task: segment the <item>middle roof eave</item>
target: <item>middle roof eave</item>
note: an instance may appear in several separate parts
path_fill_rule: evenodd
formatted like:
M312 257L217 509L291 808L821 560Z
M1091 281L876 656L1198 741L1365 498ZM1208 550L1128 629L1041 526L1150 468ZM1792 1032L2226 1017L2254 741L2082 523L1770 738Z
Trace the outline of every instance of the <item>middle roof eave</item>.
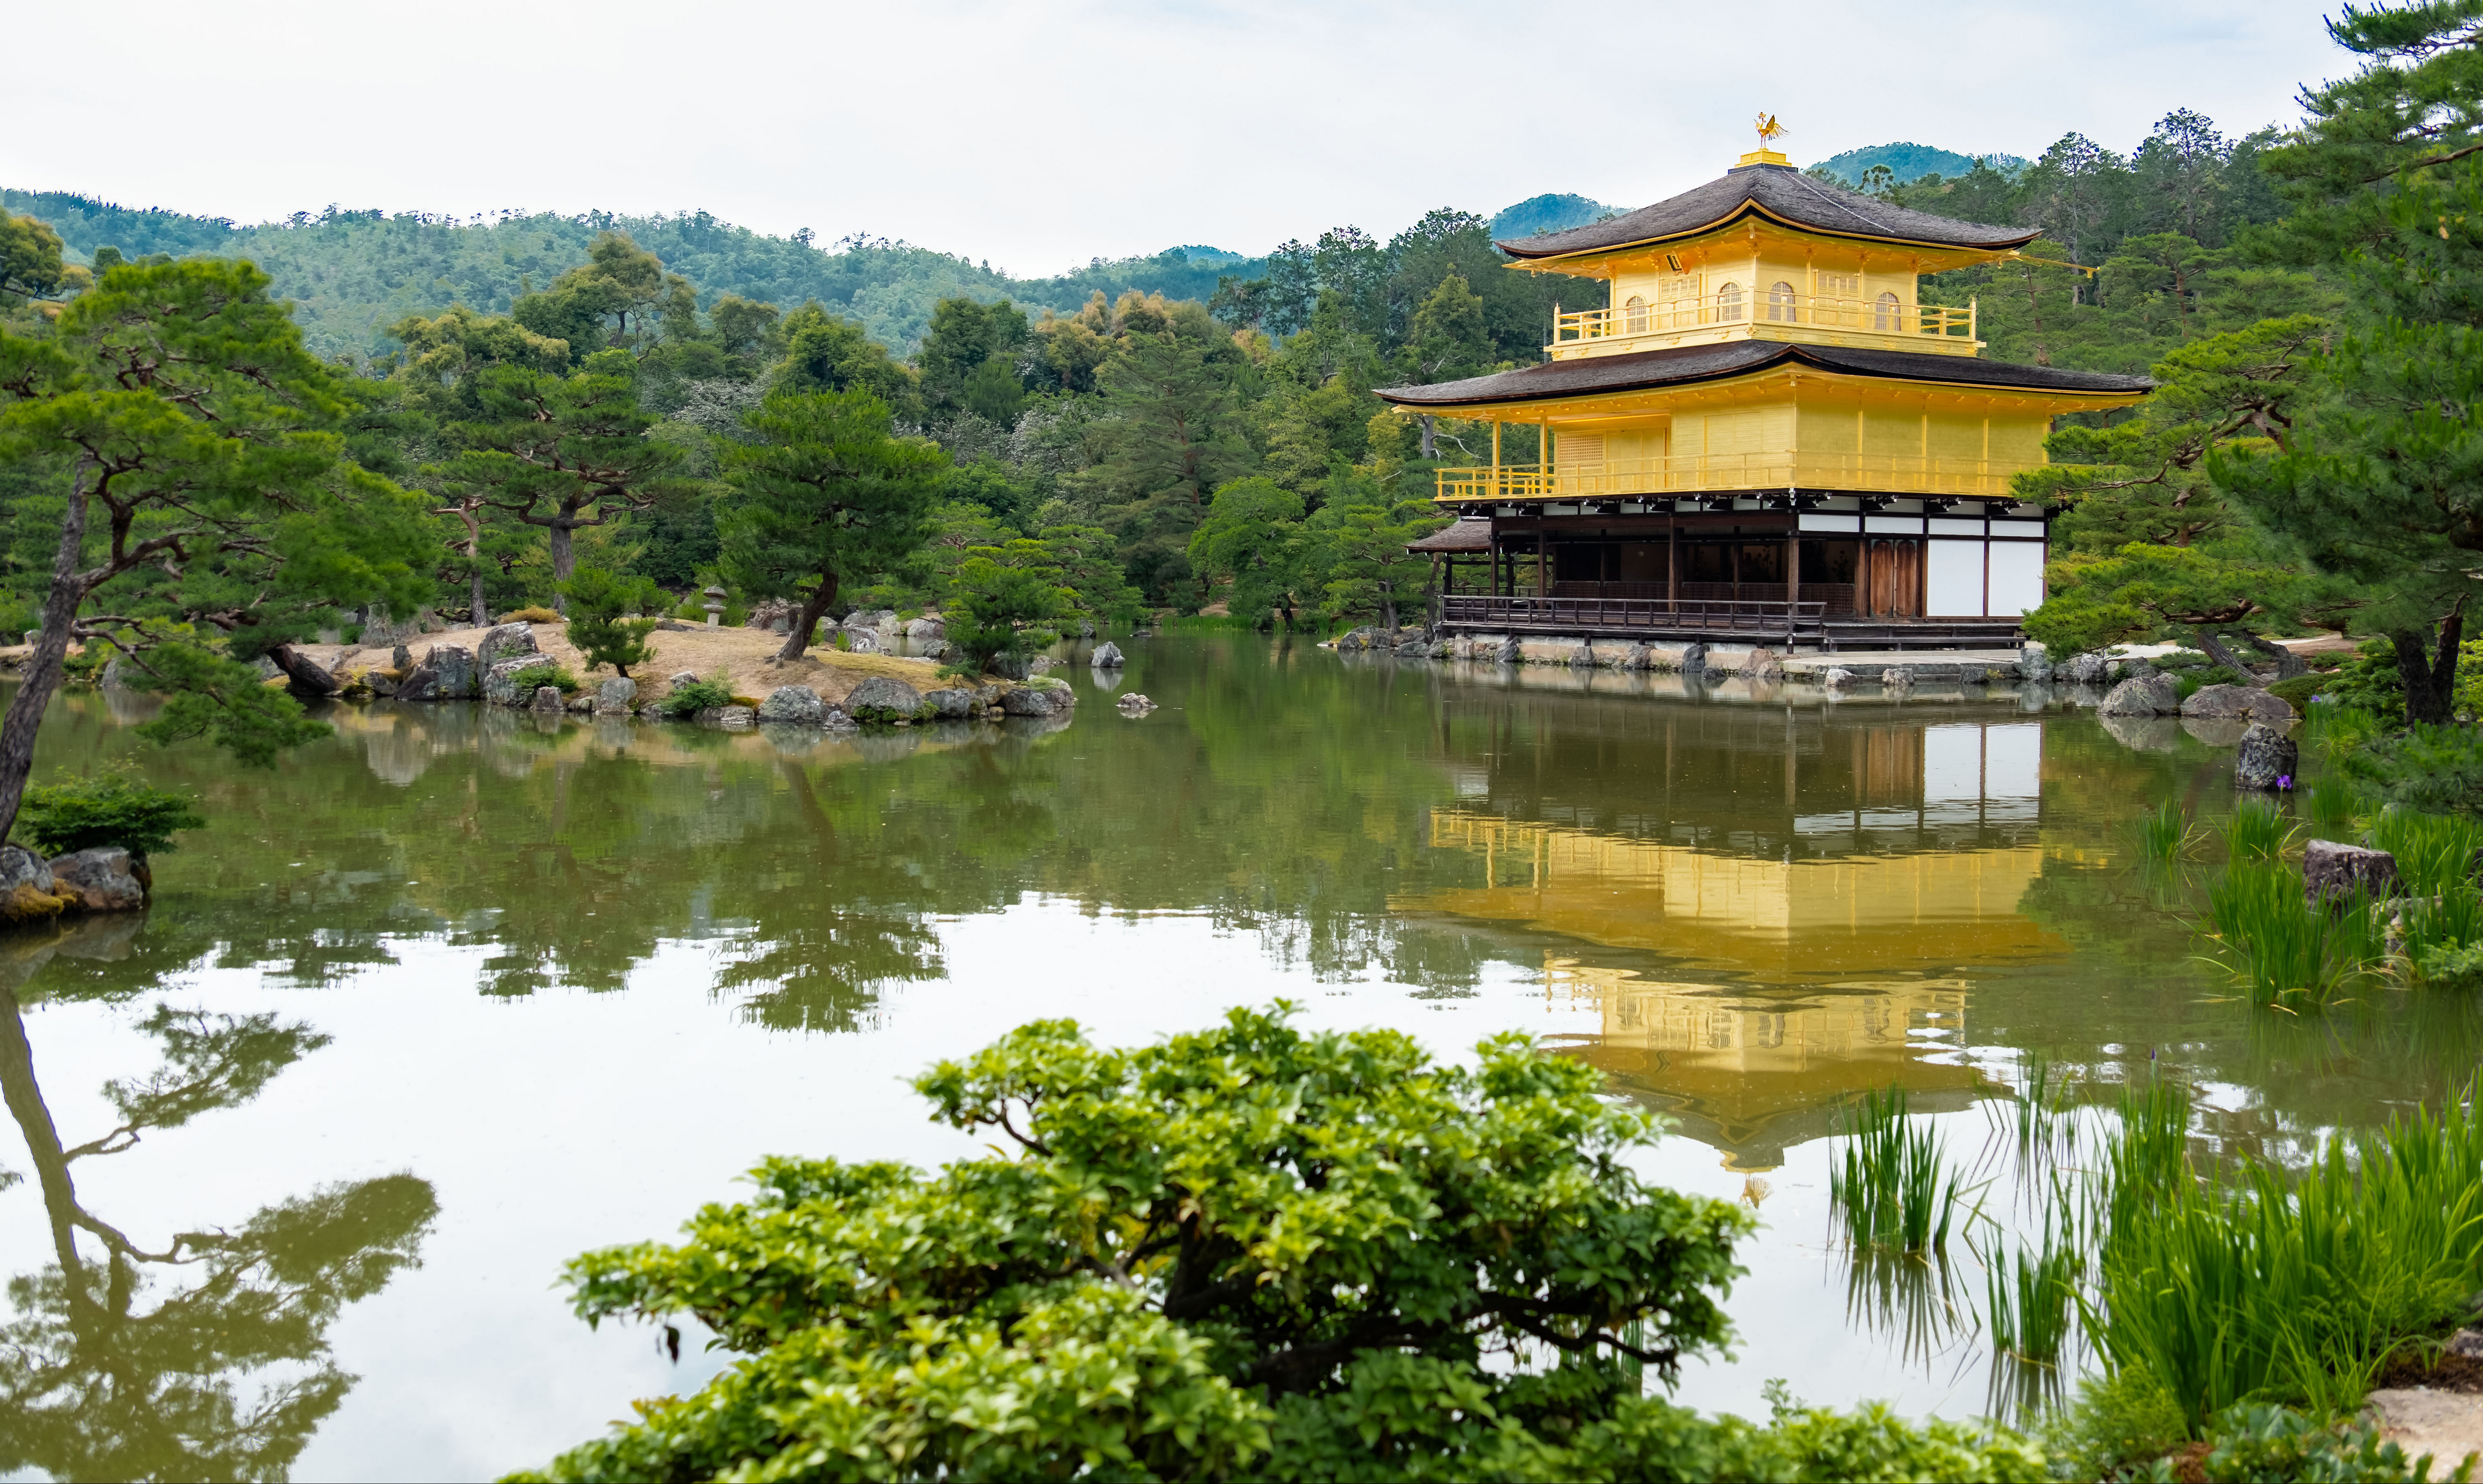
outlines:
M1722 380L1790 362L1839 375L2074 395L2138 395L2153 387L2148 379L1991 361L1970 357L1814 345L1774 340L1740 341L1555 361L1454 383L1377 389L1376 394L1393 405L1413 408L1492 405L1556 400L1592 393L1647 389Z

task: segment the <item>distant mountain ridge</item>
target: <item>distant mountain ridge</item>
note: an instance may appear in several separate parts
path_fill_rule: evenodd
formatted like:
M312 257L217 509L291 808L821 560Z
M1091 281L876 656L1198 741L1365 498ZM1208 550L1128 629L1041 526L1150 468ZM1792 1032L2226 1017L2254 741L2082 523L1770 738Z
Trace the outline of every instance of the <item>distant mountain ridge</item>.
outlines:
M1627 208L1611 207L1575 194L1545 194L1509 205L1490 219L1490 234L1495 240L1504 241L1563 230L1600 221L1622 212Z
M1886 166L1898 183L1905 184L1934 173L1952 179L1972 170L1975 157L1941 148L1909 142L1899 142L1849 150L1820 162L1812 169L1824 169L1847 180L1858 183L1873 166ZM2011 175L2028 164L2023 158L1992 152L1984 156L1994 169Z
M876 338L905 354L920 342L939 300L963 296L986 303L1007 298L1030 309L1074 310L1098 291L1110 300L1129 290L1205 302L1225 275L1248 278L1266 274L1268 259L1201 245L1171 248L1151 256L1103 260L1050 278L1015 278L961 255L860 235L815 247L809 232L773 238L699 212L641 216L533 214L465 218L329 209L256 225L154 208L133 209L81 194L0 189L0 210L35 216L58 230L72 260L85 263L105 244L130 256L207 254L247 256L270 275L276 295L292 300L308 348L322 357L372 357L395 349L387 328L409 315L433 315L459 302L480 313L507 312L515 298L586 260L587 247L601 230L622 230L709 297L729 293L791 308L812 298L859 321ZM1576 195L1547 194L1508 206L1491 220L1495 237L1527 236L1597 221L1616 210Z

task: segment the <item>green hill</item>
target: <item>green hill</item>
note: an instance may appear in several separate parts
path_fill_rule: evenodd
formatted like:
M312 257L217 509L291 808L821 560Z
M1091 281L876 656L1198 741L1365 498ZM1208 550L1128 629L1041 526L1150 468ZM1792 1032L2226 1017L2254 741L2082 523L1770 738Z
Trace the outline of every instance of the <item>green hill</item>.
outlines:
M0 190L0 207L48 222L79 261L108 243L128 255L208 253L249 256L272 276L277 293L294 300L307 341L319 355L376 354L392 348L385 328L407 314L435 312L457 301L480 312L505 312L517 295L585 260L587 246L601 229L623 230L709 295L729 292L791 307L813 298L862 322L877 339L906 351L919 342L937 301L961 295L989 303L1005 297L1031 307L1075 308L1098 289L1112 298L1127 288L1204 301L1222 274L1257 275L1265 260L1205 248L1172 249L1154 256L1094 262L1070 274L1039 278L1013 278L958 256L882 239L852 239L822 248L809 241L764 236L700 212L650 217L533 215L471 220L338 209L255 226L159 210L134 210L77 195Z
M1846 151L1820 162L1814 169L1825 169L1848 181L1859 182L1874 166L1886 166L1901 185L1934 173L1952 179L1971 172L1974 157L1944 149L1903 141ZM2001 153L1983 156L1997 170L2011 174L2027 162L2017 157Z
M1612 207L1573 194L1547 194L1531 198L1503 209L1490 220L1490 234L1496 240L1508 240L1563 230L1589 224L1618 213L1626 208Z
M320 356L375 356L395 349L386 328L410 314L433 314L457 302L484 314L508 311L515 298L585 260L588 244L605 228L625 232L708 296L730 293L791 308L813 299L862 323L874 337L905 354L917 347L939 300L962 296L987 303L1006 298L1031 309L1074 310L1098 290L1112 299L1128 289L1205 302L1225 275L1251 279L1267 273L1268 259L1199 245L1172 248L1152 256L1107 260L1049 278L1012 278L966 257L885 239L851 238L822 247L807 237L769 237L701 212L648 216L542 214L466 218L330 209L256 225L157 209L132 209L84 195L0 189L0 209L36 216L60 233L72 259L85 263L105 244L130 256L203 253L250 257L272 276L276 294L293 300L307 344ZM1546 194L1509 206L1491 219L1494 237L1525 236L1598 221L1615 209L1575 195Z

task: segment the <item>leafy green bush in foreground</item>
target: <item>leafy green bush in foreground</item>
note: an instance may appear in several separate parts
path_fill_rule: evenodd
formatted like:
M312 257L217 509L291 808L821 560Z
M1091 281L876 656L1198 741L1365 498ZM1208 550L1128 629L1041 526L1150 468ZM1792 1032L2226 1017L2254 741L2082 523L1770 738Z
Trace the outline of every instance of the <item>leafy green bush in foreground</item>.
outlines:
M26 788L14 831L46 858L98 846L120 846L138 859L173 850L175 832L202 828L206 822L189 796L146 784L120 773L81 779L65 775L55 783Z
M1094 1047L1071 1021L1036 1022L916 1080L942 1122L1016 1147L927 1175L901 1165L775 1159L755 1172L756 1198L700 1211L681 1247L642 1245L585 1255L569 1269L578 1312L589 1320L696 1316L743 1358L695 1396L638 1403L639 1420L557 1458L542 1477L1526 1479L2038 1479L2043 1456L2016 1435L1955 1423L1911 1424L1876 1406L1843 1414L1781 1404L1769 1424L1702 1417L1642 1395L1644 1377L1726 1338L1721 1299L1749 1218L1731 1206L1642 1184L1625 1161L1653 1132L1648 1117L1599 1100L1599 1073L1507 1036L1482 1043L1473 1070L1439 1066L1397 1032L1303 1035L1278 1010L1135 1051Z

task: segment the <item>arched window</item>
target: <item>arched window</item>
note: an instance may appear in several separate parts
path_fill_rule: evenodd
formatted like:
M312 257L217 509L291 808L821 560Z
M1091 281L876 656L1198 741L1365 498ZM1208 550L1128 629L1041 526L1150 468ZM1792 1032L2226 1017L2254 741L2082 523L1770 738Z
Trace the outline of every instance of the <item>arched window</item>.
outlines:
M1718 289L1716 298L1717 319L1723 323L1738 322L1743 318L1743 290L1737 282L1726 282Z
M1789 282L1779 280L1770 287L1767 294L1766 316L1770 321L1790 323L1798 319L1796 292Z
M1624 308L1624 333L1635 334L1645 332L1648 328L1647 305L1643 297L1634 295L1627 300Z
M1883 292L1879 298L1875 306L1873 327L1875 331L1893 331L1902 330L1903 312L1901 302L1893 292Z

